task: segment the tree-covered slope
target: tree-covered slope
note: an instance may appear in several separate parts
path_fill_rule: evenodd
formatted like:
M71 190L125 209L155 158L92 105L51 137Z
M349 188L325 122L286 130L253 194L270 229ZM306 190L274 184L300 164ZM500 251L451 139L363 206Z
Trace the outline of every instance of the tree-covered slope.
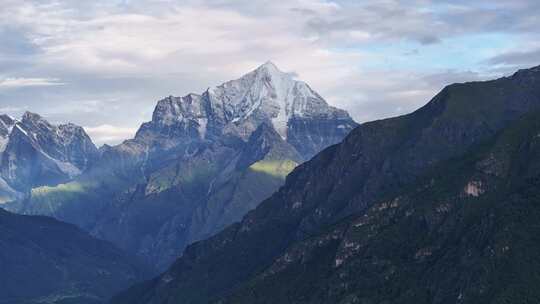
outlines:
M109 243L95 239L73 225L60 222L49 217L15 215L0 209L0 303L12 304L29 303L104 303L115 293L147 277L148 271L142 264Z
M325 232L291 246L268 268L221 303L537 303L540 299L540 247L538 219L540 215L540 114L533 114L519 121L488 142L475 147L463 157L447 161L433 169L413 185L376 203L363 213L352 216L331 227Z

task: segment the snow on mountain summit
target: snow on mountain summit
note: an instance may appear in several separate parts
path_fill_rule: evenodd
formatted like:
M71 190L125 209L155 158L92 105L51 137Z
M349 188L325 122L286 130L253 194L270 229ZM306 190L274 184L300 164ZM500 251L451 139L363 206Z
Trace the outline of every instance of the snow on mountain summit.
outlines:
M326 118L351 120L347 112L328 105L325 100L305 83L294 79L292 74L283 72L274 64L269 61L250 72L239 78L209 89L201 95L192 94L182 97L169 97L159 102L154 113L153 121L168 126L177 123L194 126L202 137L206 136L208 127L218 128L227 132L234 132L246 138L263 122L269 122L283 139L288 138L289 122L294 118L304 118L309 119Z

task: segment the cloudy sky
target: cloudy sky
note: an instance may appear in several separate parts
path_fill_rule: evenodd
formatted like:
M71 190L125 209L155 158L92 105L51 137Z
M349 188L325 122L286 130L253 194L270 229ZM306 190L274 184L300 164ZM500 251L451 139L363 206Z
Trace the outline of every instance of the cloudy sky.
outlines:
M508 75L518 68L540 65L540 1L534 0L462 0L352 0L334 1L312 0L269 1L241 0L235 1L213 0L188 1L172 0L59 0L0 0L0 112L18 116L27 110L39 113L55 123L71 121L85 127L97 143L116 143L131 136L141 122L149 120L156 101L165 96L201 92L207 88L238 77L268 60L272 61L284 71L294 73L307 82L333 105L347 109L358 122L407 113L424 104L446 84Z

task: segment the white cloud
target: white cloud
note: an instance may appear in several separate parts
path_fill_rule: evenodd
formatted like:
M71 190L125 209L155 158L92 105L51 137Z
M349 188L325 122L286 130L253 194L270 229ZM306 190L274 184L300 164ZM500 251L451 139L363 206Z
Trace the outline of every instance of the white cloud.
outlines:
M66 84L55 78L33 78L13 77L9 77L0 80L0 88L17 88L22 87L45 86L57 86Z
M8 106L4 107L0 107L0 114L6 114L15 116L19 116L24 112L28 110L28 108L26 107L19 107L11 106Z
M131 138L136 134L137 128L128 127L124 127L109 125L106 124L93 127L84 127L85 130L92 139L96 145L101 145L105 143L113 144L122 142L124 140Z

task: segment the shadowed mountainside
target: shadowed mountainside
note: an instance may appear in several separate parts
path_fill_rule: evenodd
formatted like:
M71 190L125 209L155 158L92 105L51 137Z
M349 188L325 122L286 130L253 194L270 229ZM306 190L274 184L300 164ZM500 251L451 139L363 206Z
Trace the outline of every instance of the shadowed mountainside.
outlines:
M2 275L0 277L0 303L13 304L26 303L104 303L116 292L147 277L149 272L142 264L107 242L95 239L73 225L60 222L52 218L37 216L28 216L12 214L0 209L0 267Z

